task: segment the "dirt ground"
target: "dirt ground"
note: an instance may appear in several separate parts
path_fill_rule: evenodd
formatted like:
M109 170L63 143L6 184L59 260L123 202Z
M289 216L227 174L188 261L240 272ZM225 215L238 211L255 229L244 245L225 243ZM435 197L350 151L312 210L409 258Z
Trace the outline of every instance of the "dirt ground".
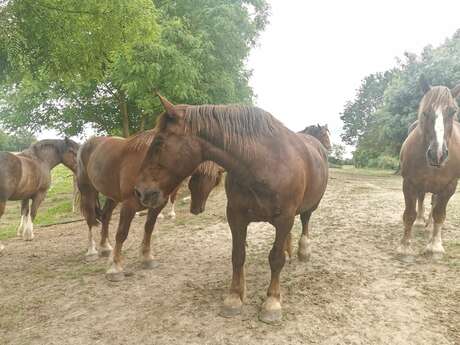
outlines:
M258 310L263 301L269 281L268 253L274 237L274 230L265 223L252 224L248 233L247 271L247 300L241 315L229 320L217 315L231 279L231 237L225 218L225 195L222 188L215 190L210 197L205 214L197 217L188 214L188 201L179 201L176 221L162 220L154 233L154 249L161 266L152 270L142 270L138 256L144 218L136 217L124 249L126 271L132 273L121 283L111 283L105 279L106 259L85 263L86 228L83 222L38 229L34 242L26 243L18 239L7 240L5 254L0 257L0 344L248 344L438 344L460 344L460 211L460 199L458 193L450 203L443 233L446 256L438 262L418 255L412 262L398 260L395 250L402 234L403 201L400 176L366 175L345 170L333 170L323 202L312 218L313 253L309 263L301 263L295 257L282 271L284 322L275 326L258 322ZM415 228L414 248L421 252L427 241L427 234L423 228ZM298 219L292 232L296 243L299 237L300 223ZM116 225L116 216L111 225Z

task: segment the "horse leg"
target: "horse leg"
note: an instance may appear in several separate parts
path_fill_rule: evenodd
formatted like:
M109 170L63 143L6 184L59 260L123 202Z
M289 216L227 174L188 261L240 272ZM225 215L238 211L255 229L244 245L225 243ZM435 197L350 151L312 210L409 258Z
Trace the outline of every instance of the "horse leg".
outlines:
M103 207L102 212L101 236L100 241L99 255L102 257L108 257L112 251L112 246L111 246L108 238L109 232L109 225L112 215L113 211L117 205L117 202L107 198Z
M159 208L153 209L149 209L146 222L144 228L144 235L141 248L142 267L145 269L152 269L158 267L158 262L154 260L151 250L151 237L158 215L161 211L164 206Z
M0 219L4 213L5 209L6 201L0 201ZM0 241L0 254L1 254L5 247L4 246Z
M410 246L412 229L413 224L416 218L416 205L417 193L413 185L405 179L403 181L403 191L405 202L405 210L403 215L404 229L404 234L402 239L400 245L397 250L398 253L404 255L409 255L414 254Z
M436 194L432 194L431 197L431 207L430 212L426 221L425 225L426 231L429 231L429 226L432 224L433 220L433 212L434 206L436 202Z
M220 315L226 317L231 317L240 314L245 297L245 275L244 268L246 245L247 227L249 223L240 213L228 206L227 207L227 217L232 235L232 262L233 272L231 286L229 292L224 301Z
M269 323L280 321L282 317L281 304L280 281L280 274L285 262L284 246L287 236L291 230L294 222L294 216L287 217L283 217L276 220L273 224L276 229L275 241L269 255L269 259L271 271L271 279L267 294L267 298L263 304L259 315L259 319L264 322Z
M310 210L300 214L302 226L302 233L299 242L298 253L298 257L300 261L306 262L310 259L311 253L311 241L309 235L309 222L311 215L314 210Z
M286 258L290 264L292 257L292 237L290 232L287 236L284 247L284 250Z
M171 194L170 197L171 209L168 215L171 219L175 219L176 218L175 207L175 202L176 198L179 188L178 186Z
M41 191L37 193L32 197L32 201L30 211L27 216L27 220L24 227L23 238L24 240L28 241L33 239L34 238L33 227L33 221L35 220L39 206L40 206L46 195L46 189L45 191Z
M417 214L414 226L425 226L426 221L424 215L425 210L424 205L425 193L422 191L418 191L417 194Z
M24 227L27 221L27 218L30 211L29 204L29 199L27 199L21 201L21 218L20 223L17 229L17 235L18 237L22 237L24 231Z
M433 207L432 213L433 219L433 230L432 235L430 241L427 246L424 250L424 254L432 255L435 258L441 258L445 252L442 243L441 233L441 229L445 219L446 213L446 207L448 202L451 197L455 192L457 184L457 180L454 180L442 192L436 195L436 201Z
M133 218L135 216L136 210L135 206L130 203L133 203L129 201L125 201L122 205L120 213L120 217L116 237L116 243L110 259L110 266L106 273L106 278L110 281L116 282L124 279L124 276L122 264L122 246L128 235L130 226Z

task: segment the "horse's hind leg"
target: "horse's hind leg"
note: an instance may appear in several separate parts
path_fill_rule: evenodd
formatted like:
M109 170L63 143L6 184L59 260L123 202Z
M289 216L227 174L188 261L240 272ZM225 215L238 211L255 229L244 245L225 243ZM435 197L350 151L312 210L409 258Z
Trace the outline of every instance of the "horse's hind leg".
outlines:
M269 259L271 271L271 279L267 294L267 298L263 304L259 315L259 319L264 322L271 323L280 321L282 317L281 305L280 274L285 262L284 245L287 236L291 230L294 222L294 215L290 216L278 217L273 223L276 229L275 241L269 255Z
M171 219L175 219L176 215L175 210L175 202L180 186L179 184L178 188L177 186L170 195L169 199L171 204L171 209L168 215Z
M245 297L245 289L246 289L244 268L246 247L245 245L247 233L247 227L249 223L244 217L243 214L233 209L227 204L227 217L232 235L232 262L233 270L232 281L229 293L224 301L223 307L220 314L225 317L231 317L240 314Z
M416 211L416 207L417 193L413 185L405 179L403 181L403 191L405 202L405 210L403 215L404 229L404 234L402 239L400 245L397 250L399 254L405 255L409 255L414 254L411 248L412 227L417 215Z
M29 199L27 199L21 201L21 218L20 223L17 229L17 235L18 237L22 237L24 231L24 227L27 221L27 217L28 217L30 211L29 206Z
M445 219L446 211L446 207L448 202L451 197L455 192L457 184L457 180L454 180L442 192L436 195L435 203L434 203L432 212L433 220L433 232L430 241L424 251L425 254L432 255L436 258L441 257L445 252L442 243L441 233L441 229Z
M120 217L116 237L116 242L110 262L110 266L106 274L106 278L110 281L118 282L124 279L124 275L122 263L122 246L128 235L130 226L133 218L136 212L136 208L132 201L125 201L122 205L120 213Z
M426 221L424 215L425 211L424 202L425 197L425 193L421 191L420 190L417 194L417 214L414 226L425 226Z
M0 219L4 213L5 209L6 201L0 201ZM0 252L1 254L4 249L5 248L4 246L0 241Z
M310 259L311 253L311 246L312 248L311 240L309 236L309 221L312 214L316 207L300 214L302 226L302 232L301 236L299 240L298 253L298 257L300 261L306 262Z
M112 247L110 244L108 237L109 231L108 233L110 221L114 210L117 205L117 202L107 198L105 202L104 206L102 210L102 216L101 235L99 253L100 257L108 257L112 251Z
M142 267L146 269L152 269L158 266L158 262L154 260L151 250L151 237L158 215L161 211L164 206L159 208L153 209L149 209L144 229L144 235L141 248Z

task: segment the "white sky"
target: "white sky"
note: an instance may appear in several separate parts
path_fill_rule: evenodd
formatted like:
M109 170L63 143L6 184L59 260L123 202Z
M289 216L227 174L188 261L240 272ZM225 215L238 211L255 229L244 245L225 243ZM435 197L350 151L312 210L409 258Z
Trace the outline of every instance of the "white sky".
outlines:
M259 41L259 47L252 52L248 63L253 72L251 84L257 96L257 105L270 112L292 130L301 130L307 125L326 122L331 130L333 142L338 142L342 124L339 116L346 101L352 99L363 78L370 73L387 70L396 64L395 57L402 57L405 51L419 53L423 47L429 44L436 46L440 44L460 27L460 0L433 0L429 1L395 0L378 1L374 0L323 0L319 1L297 0L269 0L272 8L270 22Z

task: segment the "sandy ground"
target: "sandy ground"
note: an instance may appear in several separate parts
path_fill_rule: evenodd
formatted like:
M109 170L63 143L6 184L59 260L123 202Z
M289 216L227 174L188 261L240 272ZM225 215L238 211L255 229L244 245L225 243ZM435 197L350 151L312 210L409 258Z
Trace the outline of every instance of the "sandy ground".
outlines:
M29 244L17 239L5 241L6 251L0 258L0 344L291 344L460 344L460 212L460 198L456 195L450 205L443 235L447 253L442 261L434 261L419 255L411 262L399 261L395 250L402 233L402 205L401 178L396 176L367 176L334 169L323 203L312 218L313 253L309 263L301 263L295 257L282 271L284 321L276 326L260 323L257 316L269 282L268 252L274 237L274 230L267 223L252 224L249 231L246 269L247 275L247 300L241 315L229 320L219 316L219 309L231 278L231 247L230 232L225 221L225 195L221 187L214 191L208 203L206 213L198 217L187 214L188 204L184 201L179 202L176 221L162 220L154 233L154 249L161 266L153 270L142 270L138 256L144 218L136 218L125 246L125 269L132 273L121 283L110 283L105 278L106 260L102 258L94 262L85 262L86 226L81 222L37 230L35 240ZM413 248L421 252L427 241L427 235L423 228L416 228ZM299 239L300 223L297 219L293 232L295 241Z

